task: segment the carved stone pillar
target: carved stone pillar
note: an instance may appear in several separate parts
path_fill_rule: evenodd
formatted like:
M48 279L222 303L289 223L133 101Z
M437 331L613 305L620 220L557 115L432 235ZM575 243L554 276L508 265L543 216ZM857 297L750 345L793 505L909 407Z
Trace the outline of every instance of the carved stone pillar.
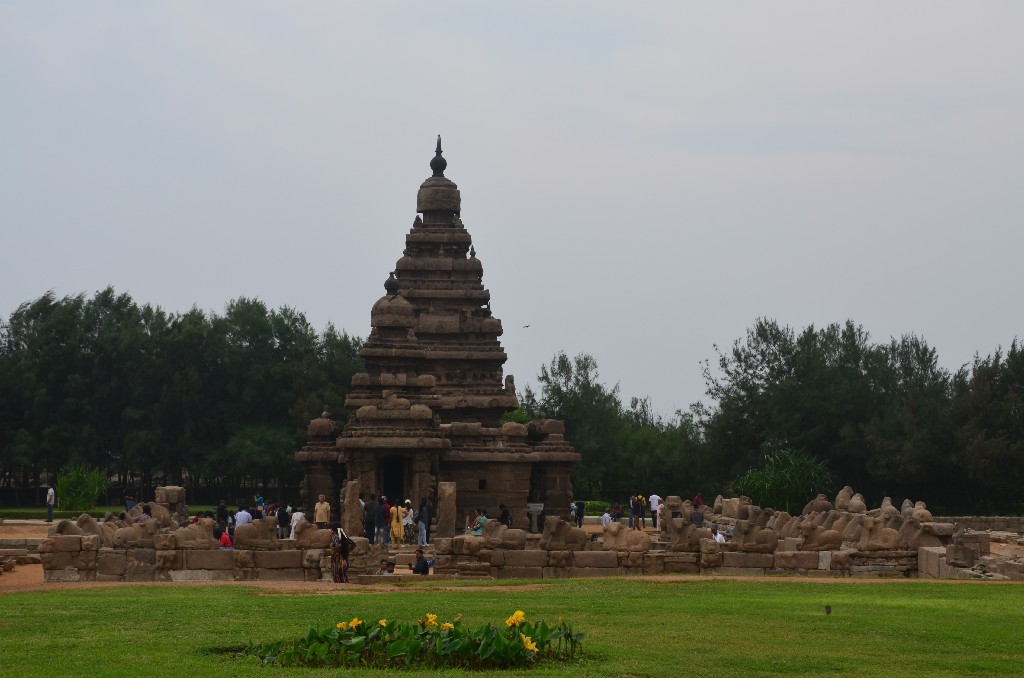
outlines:
M456 524L456 482L440 482L438 488L437 527L432 534L439 538L454 537Z

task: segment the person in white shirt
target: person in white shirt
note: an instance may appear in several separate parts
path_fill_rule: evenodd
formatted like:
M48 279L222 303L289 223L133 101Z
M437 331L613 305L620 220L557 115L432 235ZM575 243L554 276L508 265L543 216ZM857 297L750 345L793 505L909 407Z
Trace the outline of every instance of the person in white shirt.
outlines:
M712 525L711 529L714 540L718 543L725 543L726 540L723 535L719 533L716 526Z
M300 521L305 521L306 519L303 508L299 507L292 513L291 522L291 530L290 537L292 540L296 539L296 527Z
M49 523L53 521L53 515L55 504L55 490L51 484L48 488L46 497L47 515L46 523Z
M652 493L649 498L649 503L652 519L652 525L656 530L658 527L658 512L661 504L662 498L655 493Z
M610 513L610 507L606 507L606 508L601 518L602 529L613 521L613 519Z
M235 517L235 525L236 529L244 524L251 523L253 519L251 514L243 507L240 507L238 512L236 512Z

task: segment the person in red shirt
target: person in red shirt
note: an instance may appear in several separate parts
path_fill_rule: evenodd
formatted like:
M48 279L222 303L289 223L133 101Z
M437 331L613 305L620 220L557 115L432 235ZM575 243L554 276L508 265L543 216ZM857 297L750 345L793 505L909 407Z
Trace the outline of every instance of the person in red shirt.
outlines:
M220 526L215 526L213 532L214 539L218 539L218 548L221 550L229 550L233 549L233 543L230 537Z

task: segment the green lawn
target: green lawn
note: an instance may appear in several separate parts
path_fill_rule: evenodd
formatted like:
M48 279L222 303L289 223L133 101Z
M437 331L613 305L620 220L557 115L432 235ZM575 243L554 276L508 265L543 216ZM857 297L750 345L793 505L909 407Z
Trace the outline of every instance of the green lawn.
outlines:
M1024 666L1024 585L901 582L860 584L781 581L767 583L725 579L653 582L621 579L548 581L521 590L502 582L506 590L438 581L418 583L393 593L371 592L340 596L270 593L244 586L161 586L41 591L0 596L0 676L240 676L325 675L323 671L261 667L252 660L216 653L215 649L251 641L290 639L304 633L310 625L326 625L356 616L372 621L382 617L412 620L430 611L444 620L462 612L464 623L502 622L517 607L530 618L557 621L560 614L587 635L584 661L573 665L554 664L529 671L536 676L791 676L798 675L909 676L1020 675ZM354 670L353 675L378 675Z

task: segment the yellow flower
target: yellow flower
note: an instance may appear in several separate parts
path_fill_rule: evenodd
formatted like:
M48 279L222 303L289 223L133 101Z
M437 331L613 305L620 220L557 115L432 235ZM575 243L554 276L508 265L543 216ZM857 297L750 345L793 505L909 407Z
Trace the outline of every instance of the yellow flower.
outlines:
M336 628L339 630L345 630L347 626L346 622L341 622L337 623Z
M441 630L449 630L454 628L454 624L447 622L445 622L441 624Z
M538 648L536 644L532 642L530 637L529 637L524 634L520 633L520 637L523 643L524 649L531 652L536 653L538 652Z
M516 610L506 621L506 625L510 627L517 626L525 621L525 616L524 612L520 610Z
M386 627L387 621L386 619L380 619L378 623L380 627Z
M437 626L437 614L425 613L426 621L426 626Z
M354 617L350 623L349 621L349 626L353 631L363 624L363 621L358 619L358 617Z

